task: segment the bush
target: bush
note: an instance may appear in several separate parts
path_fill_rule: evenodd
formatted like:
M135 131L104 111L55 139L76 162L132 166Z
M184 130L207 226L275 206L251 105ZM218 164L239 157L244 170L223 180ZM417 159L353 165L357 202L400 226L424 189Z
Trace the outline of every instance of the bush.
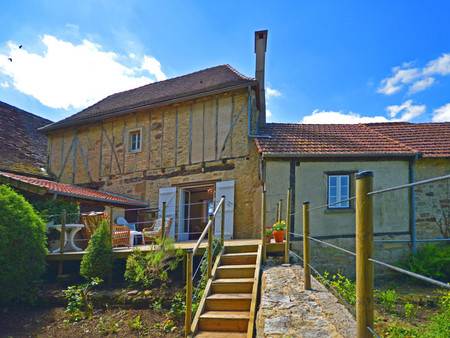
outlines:
M138 286L149 287L156 281L163 283L168 280L168 271L173 270L178 266L178 262L182 259L182 249L175 250L173 239L169 238L159 239L161 238L156 238L155 243L157 245L157 249L144 253L138 249L134 249L131 255L127 257L126 270L124 276L127 281L132 285Z
M94 233L89 241L89 244L86 250L87 254L84 255L80 265L80 274L89 281L95 277L104 278L108 276L112 269L114 258L113 248L110 242L109 232L106 220L104 220Z
M80 217L78 207L78 203L74 202L64 199L58 199L54 201L43 199L45 198L36 198L28 198L28 200L35 210L39 212L44 221L48 223L52 221L56 224L61 224L61 215L63 210L67 212L66 223L78 223Z
M46 241L45 234L45 224L32 207L23 197L7 186L0 184L0 299L0 303L7 303L13 300L26 300L33 284L42 274L45 270L45 257L47 253L45 246Z
M417 249L415 254L412 253L406 257L404 264L399 264L400 267L407 270L435 279L445 282L450 282L450 245L446 244L442 245L435 245L431 244L424 247ZM413 278L416 282L417 279Z

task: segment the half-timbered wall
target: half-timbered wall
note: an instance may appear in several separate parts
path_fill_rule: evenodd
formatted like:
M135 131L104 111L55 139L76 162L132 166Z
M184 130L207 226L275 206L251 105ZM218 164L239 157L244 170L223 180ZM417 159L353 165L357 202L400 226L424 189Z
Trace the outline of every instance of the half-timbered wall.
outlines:
M171 105L149 109L81 126L73 127L49 133L48 169L58 177L60 182L71 184L80 184L144 200L152 206L158 206L158 188L209 181L236 180L234 237L245 238L260 236L256 225L259 221L260 183L258 177L258 155L253 141L248 138L248 91L245 89L236 91ZM128 151L128 131L140 128L142 132L141 151L133 153ZM254 92L252 91L252 111L256 108Z

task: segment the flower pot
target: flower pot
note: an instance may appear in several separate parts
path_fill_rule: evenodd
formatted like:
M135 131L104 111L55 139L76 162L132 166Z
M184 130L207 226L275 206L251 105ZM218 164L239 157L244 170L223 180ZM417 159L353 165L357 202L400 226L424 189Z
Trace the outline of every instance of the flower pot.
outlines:
M271 236L266 236L266 243L270 243L272 238L273 238L273 234L269 235Z
M276 244L277 243L283 242L285 235L285 231L274 231L273 233L275 240Z

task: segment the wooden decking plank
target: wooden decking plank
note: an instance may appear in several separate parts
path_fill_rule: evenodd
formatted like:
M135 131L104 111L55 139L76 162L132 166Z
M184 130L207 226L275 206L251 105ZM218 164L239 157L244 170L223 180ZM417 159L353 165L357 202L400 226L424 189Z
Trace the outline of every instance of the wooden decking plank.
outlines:
M201 319L217 319L230 320L241 319L248 320L249 318L249 311L207 311L201 315L200 316Z

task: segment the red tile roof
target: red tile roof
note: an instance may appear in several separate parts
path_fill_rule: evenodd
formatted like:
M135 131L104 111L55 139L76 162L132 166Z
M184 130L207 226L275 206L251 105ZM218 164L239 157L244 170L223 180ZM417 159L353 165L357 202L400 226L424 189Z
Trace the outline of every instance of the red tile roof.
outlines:
M37 129L44 126L52 123L52 121L45 119L2 102L0 102L0 170L13 171L28 174L44 176L41 167L45 167L47 152L47 139L45 135L37 133Z
M378 123L366 124L370 129L375 130L409 147L416 149L421 153L422 157L450 157L450 122L438 123L420 123L416 124L404 122L400 122L398 123Z
M92 200L115 204L138 206L148 206L145 202L121 196L106 192L93 190L47 180L37 178L29 177L3 172L0 171L0 183L12 183L11 186L17 186L13 183L23 183L46 189L46 193L53 194L55 193L62 196L67 196L79 199Z
M174 101L185 100L198 95L207 95L208 93L235 88L238 88L256 84L256 80L242 75L229 65L222 65L174 78L149 84L144 86L112 95L87 108L80 112L44 128L39 130L44 132L61 128L65 126L79 124L87 121L98 120L119 114L125 113L146 107L163 105Z
M379 131L362 124L296 124L270 123L260 129L260 134L273 136L270 138L257 138L256 142L259 152L265 155L280 156L298 155L311 156L341 156L364 155L409 155L417 152L416 150L379 132Z

